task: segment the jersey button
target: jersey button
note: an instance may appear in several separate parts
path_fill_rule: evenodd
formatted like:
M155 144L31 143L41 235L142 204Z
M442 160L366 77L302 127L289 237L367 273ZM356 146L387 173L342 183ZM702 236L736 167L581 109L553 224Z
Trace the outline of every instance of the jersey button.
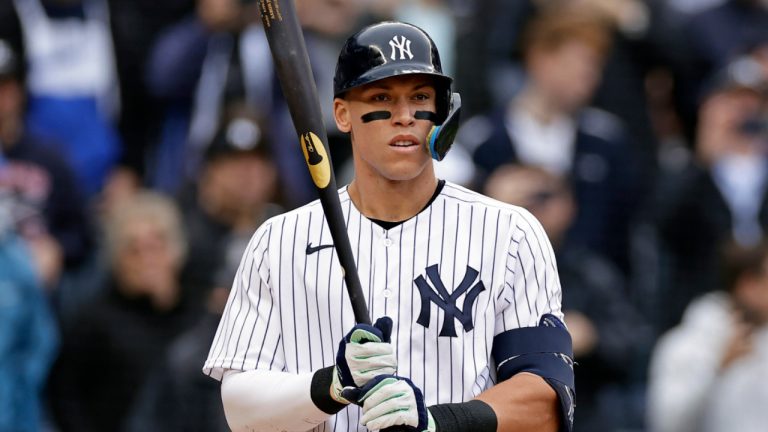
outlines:
M385 238L383 242L384 246L387 247L391 246L392 242L392 240L388 238Z
M383 292L383 296L386 298L387 298L391 297L392 293L393 292L389 289L385 289Z

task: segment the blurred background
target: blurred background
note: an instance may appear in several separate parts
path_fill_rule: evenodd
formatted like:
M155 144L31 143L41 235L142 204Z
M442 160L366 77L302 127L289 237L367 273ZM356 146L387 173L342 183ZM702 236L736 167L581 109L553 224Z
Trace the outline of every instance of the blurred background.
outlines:
M437 165L438 176L530 210L542 223L555 248L563 289L563 309L575 343L577 396L576 432L764 431L768 419L768 203L768 0L296 0L325 118L339 186L352 179L349 138L337 132L332 117L332 80L337 53L346 37L367 23L393 18L421 26L432 36L463 100L462 126L451 153ZM0 431L226 431L217 383L200 373L242 252L253 231L266 219L316 199L274 71L255 0L0 0Z

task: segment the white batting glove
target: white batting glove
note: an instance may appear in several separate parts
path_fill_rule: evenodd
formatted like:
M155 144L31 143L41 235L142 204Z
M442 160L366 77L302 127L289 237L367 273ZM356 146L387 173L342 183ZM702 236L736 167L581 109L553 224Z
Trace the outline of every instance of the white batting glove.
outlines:
M343 393L344 397L362 405L363 416L360 421L361 425L370 430L376 430L387 431L389 427L392 430L414 432L436 432L436 425L434 419L425 405L422 392L413 382L406 378L392 375L380 375L359 389L346 389Z
M392 321L388 316L377 319L373 326L365 324L358 324L345 336L339 344L331 389L331 395L338 402L347 404L351 402L342 396L342 390L349 388L357 388L364 385L378 375L391 375L397 372L397 362L393 347L390 342L390 338L392 327Z

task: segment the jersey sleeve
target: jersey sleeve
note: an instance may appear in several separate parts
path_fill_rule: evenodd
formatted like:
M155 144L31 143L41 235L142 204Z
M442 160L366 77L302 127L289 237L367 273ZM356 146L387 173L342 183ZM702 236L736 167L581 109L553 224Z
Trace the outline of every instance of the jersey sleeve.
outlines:
M268 252L271 230L271 224L265 224L254 234L244 254L237 271L228 300L203 369L204 373L220 381L225 371L230 369L246 371L254 369L281 370L285 364L279 329L280 318L278 308L274 301L270 284L269 258Z
M497 305L496 334L516 328L537 326L542 315L551 313L563 321L561 306L562 294L554 252L547 236L538 220L524 209L518 209L519 213L511 230L509 245L507 249L504 284Z

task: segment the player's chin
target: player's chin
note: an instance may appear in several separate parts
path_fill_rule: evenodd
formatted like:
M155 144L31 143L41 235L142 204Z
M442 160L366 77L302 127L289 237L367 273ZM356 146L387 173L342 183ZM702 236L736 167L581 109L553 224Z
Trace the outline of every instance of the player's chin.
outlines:
M428 159L421 161L422 160L399 161L387 167L383 171L384 177L391 181L410 181L419 178L424 172L429 161Z

